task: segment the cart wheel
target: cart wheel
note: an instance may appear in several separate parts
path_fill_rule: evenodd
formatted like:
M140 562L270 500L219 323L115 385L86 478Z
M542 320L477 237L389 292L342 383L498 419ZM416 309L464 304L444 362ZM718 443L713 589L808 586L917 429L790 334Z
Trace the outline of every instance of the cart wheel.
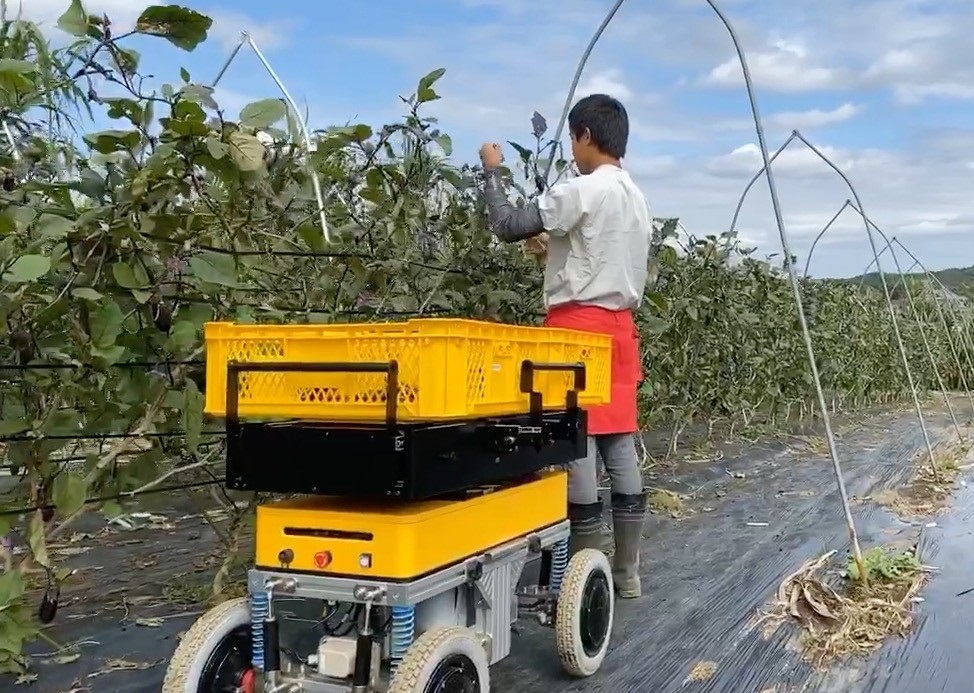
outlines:
M484 648L470 629L461 627L443 627L424 632L411 646L398 668L388 693L489 693L489 661Z
M239 691L243 693L253 693L255 682L251 658L251 619L249 606L247 598L236 598L223 603L202 615L183 636L169 664L162 689L168 693L221 693L225 691Z
M573 556L566 569L558 598L555 624L557 648L564 668L571 676L588 677L598 672L607 651L613 624L614 596L610 565L604 553L593 549L583 549Z

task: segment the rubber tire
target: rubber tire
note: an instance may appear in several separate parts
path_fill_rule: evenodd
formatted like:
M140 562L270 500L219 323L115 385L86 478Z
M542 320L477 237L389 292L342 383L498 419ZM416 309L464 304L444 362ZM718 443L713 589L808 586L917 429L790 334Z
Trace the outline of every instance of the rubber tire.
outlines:
M557 649L564 669L569 675L580 678L592 676L599 670L607 652L613 627L615 598L611 566L605 553L594 549L582 549L572 557L565 571L558 598L555 627ZM608 581L609 595L609 617L605 639L599 651L593 656L587 655L582 642L580 619L585 587L590 575L602 571Z
M204 666L211 655L225 638L236 629L251 622L249 602L248 598L236 598L227 601L213 608L202 615L183 636L171 659L167 669L162 690L168 693L197 693Z
M485 651L479 640L469 628L453 626L432 629L422 634L411 646L398 667L388 693L423 693L437 666L444 660L453 655L466 655L473 662L480 681L480 693L490 693L489 672L489 661Z

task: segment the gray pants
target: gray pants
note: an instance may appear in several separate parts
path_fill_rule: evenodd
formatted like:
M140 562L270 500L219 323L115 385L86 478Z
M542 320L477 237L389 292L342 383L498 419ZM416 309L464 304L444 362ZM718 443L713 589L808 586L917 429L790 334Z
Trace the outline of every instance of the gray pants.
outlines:
M643 493L643 484L635 442L635 434L613 434L609 435L592 436L588 437L588 453L586 457L574 461L569 468L568 489L568 501L573 504L590 504L599 502L597 453L602 459L610 480L612 494L630 495Z

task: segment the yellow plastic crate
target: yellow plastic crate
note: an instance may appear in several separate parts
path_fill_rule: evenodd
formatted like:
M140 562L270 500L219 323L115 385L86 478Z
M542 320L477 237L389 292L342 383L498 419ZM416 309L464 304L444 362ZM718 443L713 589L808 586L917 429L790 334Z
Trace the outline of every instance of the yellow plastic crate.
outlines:
M530 396L519 391L522 361L567 364L580 362L585 365L586 387L578 396L582 407L608 403L610 395L611 336L564 329L516 326L470 320L418 319L396 323L289 325L209 323L204 326L206 353L206 413L217 416L226 416L227 364L231 361L250 363L278 362L325 363L398 363L397 419L403 421L443 420L529 412ZM245 417L276 417L355 422L382 421L386 416L387 373L261 371L239 373L238 414ZM539 371L534 376L534 390L541 393L545 409L563 408L567 391L572 389L573 377L571 373Z

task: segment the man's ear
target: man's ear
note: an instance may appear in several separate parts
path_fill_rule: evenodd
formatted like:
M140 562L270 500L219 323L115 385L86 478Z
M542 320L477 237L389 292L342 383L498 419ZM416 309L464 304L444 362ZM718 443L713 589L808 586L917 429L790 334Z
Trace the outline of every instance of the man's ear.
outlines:
M592 141L591 132L589 128L585 128L579 140L580 144L589 145Z

